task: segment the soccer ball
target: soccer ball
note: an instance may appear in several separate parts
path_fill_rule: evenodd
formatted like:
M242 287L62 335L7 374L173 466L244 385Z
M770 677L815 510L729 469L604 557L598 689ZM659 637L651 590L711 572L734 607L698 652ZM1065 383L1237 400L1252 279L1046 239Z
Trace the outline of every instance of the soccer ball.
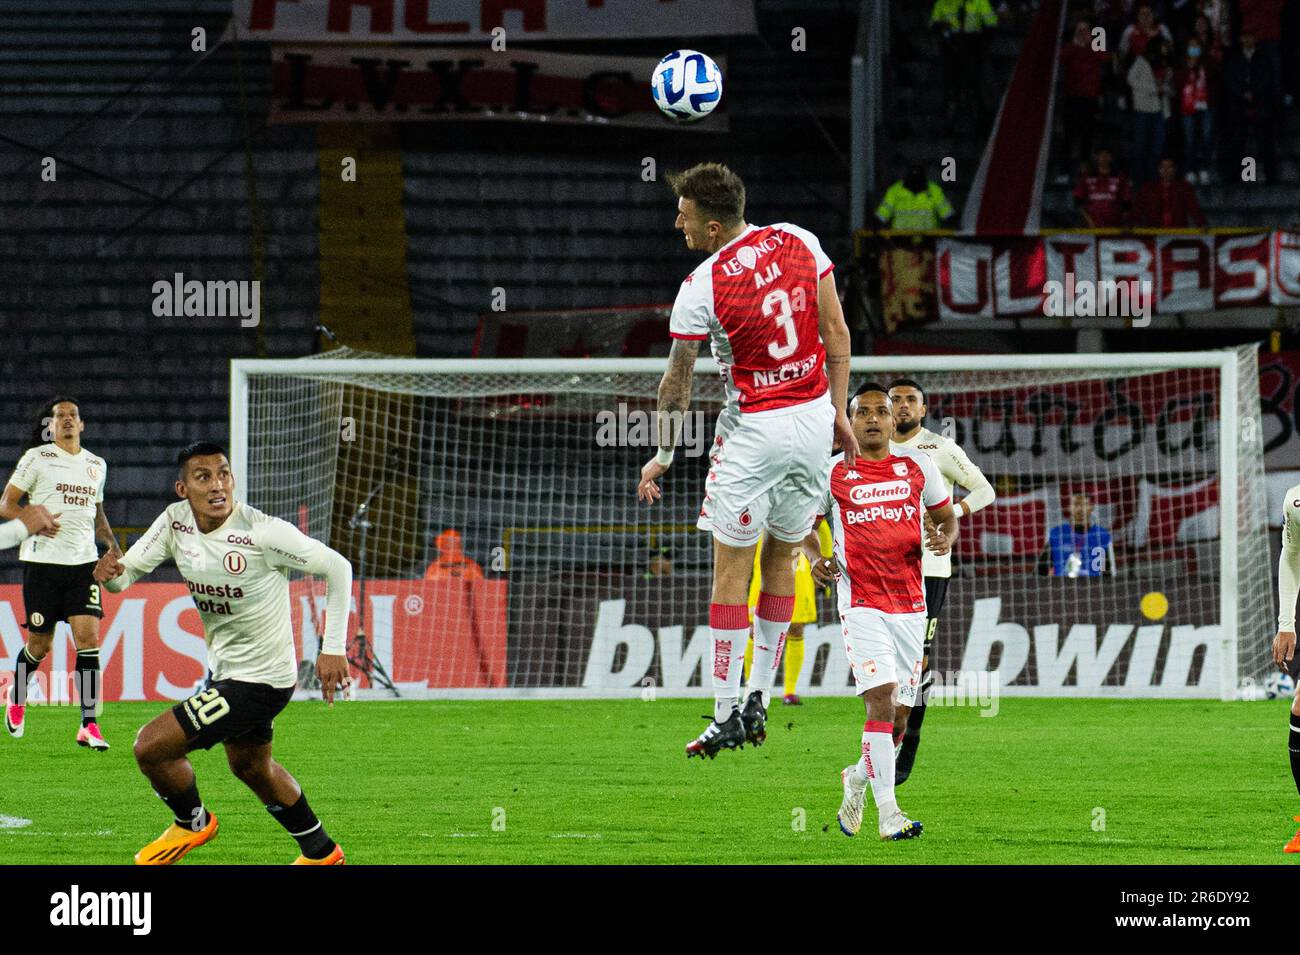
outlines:
M680 123L692 123L703 119L717 106L722 94L722 74L716 63L707 55L691 50L677 50L664 57L657 65L651 80L652 95L657 106L669 118Z
M1278 672L1270 675L1264 682L1264 694L1267 699L1290 698L1294 695L1295 687L1293 679L1287 674Z

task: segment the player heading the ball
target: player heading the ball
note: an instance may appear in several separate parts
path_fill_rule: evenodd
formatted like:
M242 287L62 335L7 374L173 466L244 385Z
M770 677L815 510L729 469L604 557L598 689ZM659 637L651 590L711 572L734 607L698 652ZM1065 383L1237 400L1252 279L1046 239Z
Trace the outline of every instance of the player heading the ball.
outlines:
M689 406L700 343L707 340L724 379L727 399L718 420L698 526L713 533L715 560L710 612L715 708L709 727L686 747L687 756L713 757L720 749L764 742L767 704L794 604L793 550L813 528L834 441L856 455L857 445L846 412L850 343L829 260L814 234L788 222L759 227L745 222L745 187L727 166L708 162L667 177L678 199L676 224L689 248L708 256L683 282L670 315L672 347L658 394L658 454L641 469L637 499L651 504L662 496L658 482L671 465L684 413ZM749 629L747 594L759 534L765 535L760 560L762 588L754 614L754 655L744 707L740 706L742 662Z
M843 801L837 817L842 831L852 837L860 829L866 785L870 783L878 814L878 829L881 839L898 840L920 836L923 826L900 811L895 796L895 747L901 742L909 711L919 695L926 624L926 595L922 581L923 529L926 544L934 555L947 555L958 534L957 520L941 472L925 452L890 443L896 425L891 400L883 385L867 382L854 396L851 421L862 453L838 455L829 468L828 487L820 508L830 516L835 557L823 560L817 534L809 534L802 545L818 582L835 579L846 654L865 713L860 760L842 770ZM935 524L925 527L924 518L927 512Z
M215 836L219 824L200 799L188 752L222 743L232 772L256 794L271 814L299 844L302 853L294 864L343 864L343 851L327 834L295 779L272 758L273 720L290 701L297 681L297 662L291 627L288 574L293 570L326 578L326 624L317 669L324 696L332 704L335 688L349 679L344 647L351 597L351 566L343 556L284 521L234 500L234 479L226 452L218 445L202 441L179 452L175 489L180 501L169 506L120 560L110 553L99 560L94 578L117 593L172 558L194 597L204 629L211 675L206 688L146 724L136 739L135 755L139 768L175 816L173 825L134 856L139 865L169 865Z

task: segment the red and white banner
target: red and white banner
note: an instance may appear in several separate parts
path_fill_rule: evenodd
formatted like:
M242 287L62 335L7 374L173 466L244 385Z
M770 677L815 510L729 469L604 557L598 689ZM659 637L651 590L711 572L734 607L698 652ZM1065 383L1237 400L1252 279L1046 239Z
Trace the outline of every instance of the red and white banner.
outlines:
M654 105L649 84L656 62L653 58L563 54L550 52L454 48L278 46L273 49L270 123L382 121L387 122L430 122L446 120L507 120L619 127L672 126ZM727 132L726 112L718 109L706 123L674 127L682 130Z
M1051 133L1054 97L1059 60L1059 41L1064 29L1066 0L1043 0L1024 40L1009 87L1004 96L963 212L963 231L979 235L1024 235L1038 231ZM972 76L968 82L979 83L979 77Z
M1244 235L1163 235L1101 237L1067 234L1030 238L970 239L966 238L894 239L876 253L882 276L882 311L900 321L987 319L1047 316L1141 318L1137 308L1107 311L1106 297L1099 292L1108 285L1142 291L1141 306L1155 313L1196 312L1256 306L1300 304L1300 232L1263 232ZM910 261L921 262L934 281L885 274L899 257L889 254L895 245L910 250ZM1085 288L1093 311L1083 308ZM1063 292L1065 311L1059 311L1059 297Z
M753 0L234 0L234 11L242 36L256 40L322 42L485 43L493 39L493 30L504 29L508 43L554 40L666 37L664 55L672 50L672 38L756 33Z
M506 683L507 584L503 581L421 580L366 581L366 632L371 651L395 683L428 687L504 687ZM207 655L199 615L185 585L141 583L120 594L103 593L105 615L100 628L105 701L176 700L186 698L207 675ZM59 624L51 651L38 673L32 702L71 702L75 696L75 650L66 624ZM16 654L23 645L21 586L0 584L0 696L8 692ZM301 580L291 585L291 609L296 646L301 658L314 659L318 643L315 622L324 616L324 590ZM349 636L356 631L355 589Z

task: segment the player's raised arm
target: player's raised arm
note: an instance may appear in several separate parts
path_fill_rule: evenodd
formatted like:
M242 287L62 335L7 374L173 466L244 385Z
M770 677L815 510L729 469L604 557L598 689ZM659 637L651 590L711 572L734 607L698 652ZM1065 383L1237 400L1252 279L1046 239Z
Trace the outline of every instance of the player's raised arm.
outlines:
M851 347L850 336L837 293L833 273L828 272L820 278L818 288L818 310L819 332L826 354L826 364L830 396L836 412L835 430L836 442L845 452L849 460L855 459L860 452L847 415Z
M1273 643L1273 661L1283 669L1287 669L1294 655L1296 643L1295 623L1297 595L1300 590L1300 504L1300 485L1288 491L1285 499L1281 549L1278 568L1278 632Z
M954 443L949 446L948 450L952 465L952 472L945 475L955 483L970 492L954 507L960 510L958 517L963 518L993 503L996 497L995 489L978 466L971 461L963 449Z
M650 504L659 499L661 493L656 482L670 466L692 396L694 369L699 350L700 341L684 338L674 338L669 357L668 366L658 388L657 429L659 448L657 455L643 466L637 490L637 499Z
M317 668L324 698L331 706L337 686L346 686L348 678L348 665L345 653L347 630L351 605L352 569L348 560L336 551L319 541L306 535L285 521L274 519L258 527L253 537L262 548L265 559L273 566L297 570L323 578L326 582L326 621Z
M129 548L125 555L114 548L109 550L99 559L94 570L94 579L112 592L120 592L151 572L171 555L172 532L170 515L165 510L153 523L145 535Z

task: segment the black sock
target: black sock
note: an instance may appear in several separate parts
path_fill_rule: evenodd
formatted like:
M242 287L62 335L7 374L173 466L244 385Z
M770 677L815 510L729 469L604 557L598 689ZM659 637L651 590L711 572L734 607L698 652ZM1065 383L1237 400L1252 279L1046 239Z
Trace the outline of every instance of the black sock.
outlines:
M186 790L171 796L160 796L173 812L176 825L184 829L197 832L208 824L208 815L200 799L195 778Z
M910 711L904 736L906 742L909 738L914 741L919 738L922 724L924 720L926 708L926 704L922 702L914 706L912 710Z
M78 650L75 665L78 695L80 700L82 723L83 727L96 721L96 709L99 698L101 681L100 662L100 652L98 648Z
M1298 792L1300 792L1300 716L1293 714L1290 717L1289 747L1290 763L1294 781Z
M278 804L272 804L265 806L274 819L297 841L304 856L310 859L320 859L329 855L334 849L336 844L328 835L309 805L304 792L295 804L288 807Z
M24 644L16 658L13 700L13 705L24 706L26 702L29 681L35 674L41 662L33 658Z

